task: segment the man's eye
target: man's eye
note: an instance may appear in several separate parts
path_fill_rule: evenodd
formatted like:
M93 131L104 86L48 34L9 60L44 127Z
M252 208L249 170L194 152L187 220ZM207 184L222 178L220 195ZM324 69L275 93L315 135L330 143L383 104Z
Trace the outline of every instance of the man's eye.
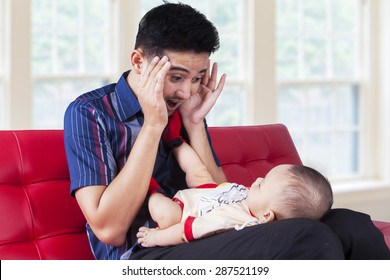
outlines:
M200 77L196 77L198 78L194 78L193 81L192 79L193 83L197 83L201 81L202 78Z
M171 81L172 81L176 82L181 80L183 79L179 76L171 76Z

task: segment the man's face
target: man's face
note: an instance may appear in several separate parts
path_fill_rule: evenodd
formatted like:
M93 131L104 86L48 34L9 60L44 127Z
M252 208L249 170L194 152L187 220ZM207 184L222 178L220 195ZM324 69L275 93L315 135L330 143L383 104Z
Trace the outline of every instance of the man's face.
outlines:
M176 109L193 95L198 92L199 87L201 83L202 77L206 74L208 61L208 53L180 52L174 52L168 51L164 53L169 59L171 66L170 70L169 70L165 79L163 94L167 106L168 114L171 115Z

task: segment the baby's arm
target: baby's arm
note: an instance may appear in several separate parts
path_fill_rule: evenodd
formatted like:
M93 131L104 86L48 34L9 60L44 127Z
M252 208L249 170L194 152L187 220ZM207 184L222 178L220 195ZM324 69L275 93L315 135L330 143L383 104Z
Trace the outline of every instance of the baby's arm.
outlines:
M180 166L186 175L186 181L189 188L193 188L202 185L207 184L214 183L214 181L206 167L201 160L198 155L188 143L184 142L180 146L175 148L173 152Z
M137 233L138 243L145 247L165 246L176 245L186 242L184 235L184 227L183 223L179 223L165 229L153 228L141 227Z
M191 188L206 184L214 183L213 179L206 167L199 156L193 148L182 138L181 134L182 122L180 114L178 110L173 113L169 120L168 124L163 133L162 137L164 142L173 153L182 169L186 174L186 179L187 185Z

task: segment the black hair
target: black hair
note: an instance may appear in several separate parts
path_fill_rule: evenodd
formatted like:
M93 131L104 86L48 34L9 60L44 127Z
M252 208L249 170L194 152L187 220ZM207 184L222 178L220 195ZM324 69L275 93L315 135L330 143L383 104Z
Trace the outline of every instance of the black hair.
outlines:
M214 25L200 12L188 5L180 3L176 4L163 1L165 3L156 7L146 13L140 22L135 45L135 49L140 48L142 49L146 57L158 56L162 56L165 50L174 51L191 51L198 53L207 52L209 55L219 49L219 37L218 32Z

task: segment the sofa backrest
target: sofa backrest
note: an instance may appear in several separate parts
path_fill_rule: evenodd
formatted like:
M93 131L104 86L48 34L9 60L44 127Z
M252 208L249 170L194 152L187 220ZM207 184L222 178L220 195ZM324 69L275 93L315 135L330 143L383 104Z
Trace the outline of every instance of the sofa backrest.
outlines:
M52 131L42 130L36 131L0 131L0 259L93 259L85 232L85 220L74 198L71 198L69 188L69 177L63 142L63 131L59 130Z
M63 142L63 130L30 130L28 131L0 131L0 259L93 259L85 231L85 219L78 206L75 199L70 196L69 187L69 177ZM249 186L259 176L263 177L273 166L284 163L302 163L285 125L263 125L261 126L226 127L211 127L210 132L214 148L220 160L228 180ZM389 222L376 224L388 239L390 231Z
M69 177L64 148L62 130L27 130L23 131L0 131L0 259L93 259L85 232L85 219L78 206L75 199L70 196L69 187ZM214 127L210 128L211 137L216 151L229 180L248 185L256 178L265 174L275 165L281 163L300 163L299 157L286 128L281 125L271 125L267 126L239 127Z
M228 181L250 186L255 179L259 177L264 177L272 167L283 163L296 164L301 164L301 160L295 147L291 137L286 127L281 124L274 124L270 125L248 126L216 127L210 128L210 132L214 149L222 165Z

